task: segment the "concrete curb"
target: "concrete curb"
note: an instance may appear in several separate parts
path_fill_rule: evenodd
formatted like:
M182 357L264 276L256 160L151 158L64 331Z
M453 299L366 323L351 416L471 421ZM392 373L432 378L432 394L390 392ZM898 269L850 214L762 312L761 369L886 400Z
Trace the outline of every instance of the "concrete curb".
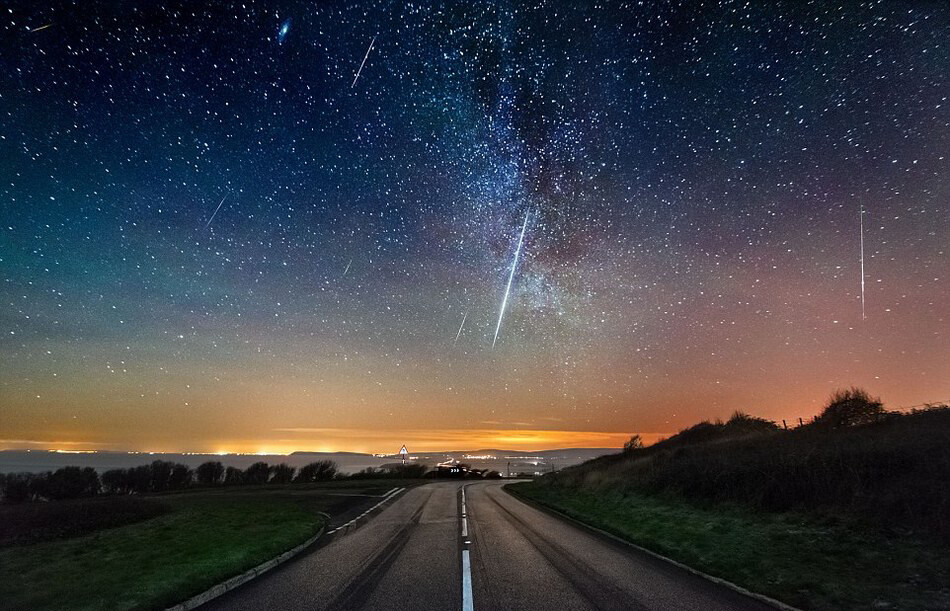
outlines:
M627 546L707 580L730 589L738 593L774 607L783 611L802 611L802 610L762 594L751 591L727 580L708 574L631 542L611 533L581 521L574 517L525 496L515 491L508 489L508 485L504 485L502 489L510 495L527 504L579 526Z
M296 556L314 544L326 531L325 524L316 534L302 543L272 559L265 562L236 576L222 582L195 596L190 598L183 602L168 608L164 611L189 611L235 589ZM383 500L350 522L349 525L364 517L397 495L405 488L401 488L387 494ZM330 516L322 511L317 513L329 521ZM340 529L333 529L328 534L332 534Z
M297 555L309 547L321 537L325 530L325 525L313 536L301 544L245 572L220 583L197 595L183 602L168 608L164 611L189 611L226 593L263 574Z

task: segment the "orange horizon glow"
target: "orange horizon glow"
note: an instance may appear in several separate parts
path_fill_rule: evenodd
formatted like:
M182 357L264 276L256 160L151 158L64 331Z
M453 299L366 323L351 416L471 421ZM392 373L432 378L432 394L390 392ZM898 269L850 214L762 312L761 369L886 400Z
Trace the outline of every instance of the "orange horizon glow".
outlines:
M255 440L251 439L220 440L207 443L155 445L145 446L95 443L80 441L0 440L0 449L70 452L123 451L138 453L257 454L284 455L294 452L355 452L369 454L394 454L405 444L412 454L443 451L469 451L483 449L502 449L528 452L553 449L584 448L620 448L634 433L525 429L497 430L493 429L376 431L371 429L319 428L282 428L272 430L282 436L276 438ZM669 434L663 433L639 433L646 444L654 443Z

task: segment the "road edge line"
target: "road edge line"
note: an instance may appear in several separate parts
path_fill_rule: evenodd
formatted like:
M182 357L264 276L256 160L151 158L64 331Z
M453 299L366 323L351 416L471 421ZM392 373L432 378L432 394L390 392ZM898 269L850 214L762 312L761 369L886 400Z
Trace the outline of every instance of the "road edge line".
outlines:
M221 582L194 596L182 602L167 608L163 611L189 611L209 602L233 590L293 558L314 544L321 536L333 534L337 529L327 532L327 523L325 523L317 533L302 543L269 560L262 563L238 575ZM381 501L349 523L356 522L402 492L406 488L401 488L387 496ZM317 513L329 518L329 515L322 512Z
M462 597L461 606L462 611L474 611L473 581L471 567L470 542L467 525L466 488L470 483L461 485L461 502L460 507L461 513L460 517L461 521L461 547Z
M302 543L281 554L242 573L217 584L201 593L173 606L166 608L165 611L189 611L235 589L294 557L315 543L324 533L327 525L323 525L317 533Z
M804 611L798 608L765 595L754 592L725 579L711 575L613 534L607 531L582 521L554 508L529 498L515 491L508 489L508 484L504 484L501 489L514 498L549 514L554 515L571 523L620 543L707 580L732 590L738 593L772 606L783 611Z

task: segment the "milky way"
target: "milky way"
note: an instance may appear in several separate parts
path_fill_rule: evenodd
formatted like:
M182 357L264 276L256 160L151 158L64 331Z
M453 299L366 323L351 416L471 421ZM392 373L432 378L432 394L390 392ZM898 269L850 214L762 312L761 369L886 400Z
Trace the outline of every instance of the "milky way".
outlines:
M950 398L950 263L950 6L939 2L637 3L540 2L372 3L84 2L7 2L0 21L0 446L73 439L112 447L208 449L225 440L269 439L283 447L307 444L280 431L371 427L665 432L740 409L777 419L811 415L836 386L861 385L894 407ZM504 313L502 336L492 350L501 296L526 210L532 215ZM863 258L857 223L863 207Z

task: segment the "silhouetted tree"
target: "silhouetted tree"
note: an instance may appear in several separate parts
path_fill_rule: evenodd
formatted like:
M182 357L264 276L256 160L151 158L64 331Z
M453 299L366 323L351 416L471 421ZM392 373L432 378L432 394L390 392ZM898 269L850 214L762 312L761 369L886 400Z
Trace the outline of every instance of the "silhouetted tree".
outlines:
M67 466L59 469L49 476L46 493L48 498L58 500L92 496L98 494L101 487L97 472L91 467L82 468L75 466Z
M138 493L145 493L149 491L152 479L151 465L139 465L128 470L128 484L130 491Z
M2 490L0 494L5 502L14 503L24 502L30 498L30 492L29 483L31 474L10 473L5 475L0 474L0 483L2 483Z
M639 449L643 448L643 445L641 437L639 434L634 434L628 441L624 443L623 450L624 453L629 453Z
M225 473L224 465L220 462L216 461L209 461L203 463L196 468L196 475L198 483L205 485L216 485L220 483Z
M323 460L310 463L300 468L295 481L302 483L310 483L320 481L328 481L334 479L338 470L337 464L329 460Z
M128 494L132 488L129 475L129 469L119 469L106 470L102 475L101 480L102 484L105 491L114 494Z
M853 387L849 389L835 391L830 398L829 402L822 412L815 420L815 425L833 428L840 428L867 424L880 421L886 414L882 403L879 398L873 398L863 389Z
M34 473L28 475L27 483L30 500L47 499L51 498L49 488L49 484L52 472L44 472L42 473Z
M280 463L272 468L272 474L271 483L282 484L290 483L293 479L296 469L293 467L284 463Z
M169 489L175 490L179 490L187 488L192 484L194 472L190 468L183 464L176 463L173 467L168 481Z
M224 485L239 485L244 483L244 472L240 469L232 466L228 466L225 471L224 476Z
M150 468L150 481L149 490L156 492L161 492L169 489L169 482L174 465L168 461L156 460L151 463Z
M270 477L271 468L266 462L258 462L249 466L244 473L244 481L248 484L262 484L267 483Z

